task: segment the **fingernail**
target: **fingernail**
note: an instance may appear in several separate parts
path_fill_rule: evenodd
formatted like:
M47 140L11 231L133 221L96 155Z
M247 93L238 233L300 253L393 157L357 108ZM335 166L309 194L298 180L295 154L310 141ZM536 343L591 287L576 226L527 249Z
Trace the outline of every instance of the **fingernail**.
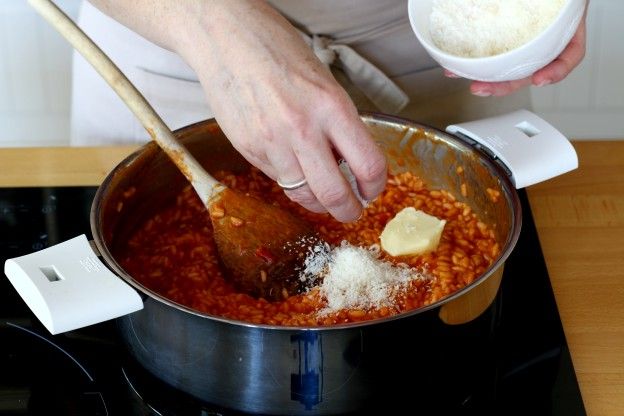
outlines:
M552 81L549 79L545 79L536 84L537 87L540 87L551 84Z
M460 76L454 73L448 71L444 71L446 72L444 73L446 77L451 78L460 78Z
M492 94L490 91L486 90L475 90L477 91L473 91L472 94L477 96L484 97L488 97L492 95Z

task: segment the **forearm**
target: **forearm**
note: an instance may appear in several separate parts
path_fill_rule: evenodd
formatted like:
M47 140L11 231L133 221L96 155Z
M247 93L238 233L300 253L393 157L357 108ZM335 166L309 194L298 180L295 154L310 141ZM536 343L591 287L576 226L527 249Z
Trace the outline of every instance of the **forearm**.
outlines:
M297 61L301 64L308 64L315 57L295 29L286 19L263 0L89 0L93 5L112 18L149 40L180 55L198 74L203 83L209 82L214 87L215 81L221 86L228 83L227 79L214 78L229 78L228 74L234 67L239 72L262 70L264 60L281 58L280 53L266 53L270 50L287 49L291 51L287 59ZM263 59L258 57L265 51Z
M187 31L198 24L197 19L205 2L198 0L135 0L131 1L123 0L89 0L93 5L112 18L151 41L174 52L179 48L179 44L184 41Z
M211 47L220 45L232 51L233 41L237 37L254 29L273 32L272 36L280 36L278 32L286 32L292 35L294 28L282 16L263 0L126 0L87 0L101 11L147 39L167 49L183 55L192 56L197 48L197 44L209 41L210 45L201 45ZM270 25L265 25L270 20Z

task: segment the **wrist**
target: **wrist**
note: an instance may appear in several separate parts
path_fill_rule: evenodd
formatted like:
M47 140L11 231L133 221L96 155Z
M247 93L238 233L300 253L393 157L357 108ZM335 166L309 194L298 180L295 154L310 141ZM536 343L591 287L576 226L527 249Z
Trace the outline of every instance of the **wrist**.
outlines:
M176 10L167 28L167 48L181 56L192 68L199 58L205 63L206 54L210 54L213 59L221 44L225 48L232 48L232 33L241 20L240 16L243 15L241 7L245 7L246 0L187 0L178 2L175 6Z
M180 12L176 14L176 21L168 35L169 41L169 49L177 53L193 68L202 72L211 72L223 66L240 64L247 59L244 50L248 52L262 49L267 40L267 32L275 30L277 26L290 26L282 16L263 0L190 0L179 3Z
M164 26L159 28L155 28L154 31L161 31L161 45L185 58L185 55L199 42L205 37L204 34L210 27L205 24L206 19L205 17L208 11L206 5L213 2L198 0L184 0L172 2L164 11L165 16L163 20Z

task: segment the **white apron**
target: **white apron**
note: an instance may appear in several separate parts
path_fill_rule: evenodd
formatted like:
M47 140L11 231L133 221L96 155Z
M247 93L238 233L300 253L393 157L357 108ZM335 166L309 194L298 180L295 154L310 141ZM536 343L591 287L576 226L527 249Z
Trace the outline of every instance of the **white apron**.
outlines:
M273 0L272 4L296 26L322 62L330 66L336 78L350 94L359 109L399 115L440 128L452 123L494 115L529 106L530 102L527 89L506 98L476 97L469 93L467 80L446 79L442 71L419 44L409 25L406 0L313 0L309 1ZM102 13L87 2L83 2L78 23L112 59L146 97L170 128L175 129L213 116L196 75L177 55L153 44ZM79 54L74 52L72 86L71 123L71 144L88 146L147 142L149 137L140 124L111 89Z

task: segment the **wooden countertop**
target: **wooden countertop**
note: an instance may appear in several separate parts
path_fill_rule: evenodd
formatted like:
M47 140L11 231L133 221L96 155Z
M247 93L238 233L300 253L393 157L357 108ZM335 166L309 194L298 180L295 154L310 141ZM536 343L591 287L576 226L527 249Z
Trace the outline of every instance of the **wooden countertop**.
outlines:
M579 156L580 168L574 171L529 188L528 193L540 240L587 411L590 416L620 416L624 408L624 141L573 141ZM0 148L0 187L62 185L98 185L112 168L136 147L100 147L96 148Z

